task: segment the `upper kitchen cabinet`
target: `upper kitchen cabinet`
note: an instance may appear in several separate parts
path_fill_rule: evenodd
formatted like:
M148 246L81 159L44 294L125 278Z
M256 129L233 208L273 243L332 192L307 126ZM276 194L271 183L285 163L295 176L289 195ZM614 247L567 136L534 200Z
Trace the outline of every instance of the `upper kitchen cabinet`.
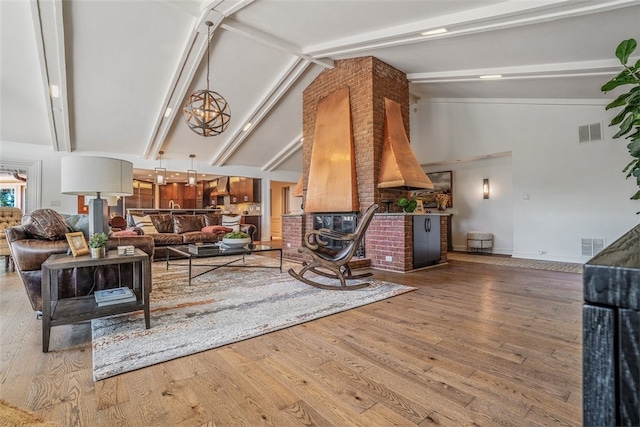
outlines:
M230 177L229 182L229 188L230 200L232 204L243 203L257 203L261 202L261 179L248 178L244 177Z

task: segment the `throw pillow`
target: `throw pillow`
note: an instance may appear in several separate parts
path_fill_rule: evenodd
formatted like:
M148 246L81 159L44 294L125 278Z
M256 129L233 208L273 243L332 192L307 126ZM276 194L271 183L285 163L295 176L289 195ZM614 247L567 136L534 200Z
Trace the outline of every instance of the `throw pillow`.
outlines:
M75 214L61 214L71 232L81 232L84 234L85 238L89 238L89 216L81 214L73 215Z
M59 240L66 239L66 234L68 231L68 227L63 217L57 212L51 209L39 209L23 216L22 220L22 224L26 232L30 235L38 239L45 240Z
M203 217L199 215L173 215L173 228L174 232L180 234L188 232L199 231L205 226Z
M156 229L160 233L174 233L174 228L173 219L171 214L159 214L155 215L149 215Z
M134 219L135 226L141 229L145 235L148 234L158 234L157 230L153 224L149 215L141 217L136 216L132 215L133 221Z
M217 225L213 225L211 226L206 226L200 231L207 233L226 233L231 232L234 230L232 228L224 227L226 226Z
M241 218L241 216L231 216L223 215L222 218L222 226L224 226L232 229L232 231L238 231L240 230L240 226L239 226Z

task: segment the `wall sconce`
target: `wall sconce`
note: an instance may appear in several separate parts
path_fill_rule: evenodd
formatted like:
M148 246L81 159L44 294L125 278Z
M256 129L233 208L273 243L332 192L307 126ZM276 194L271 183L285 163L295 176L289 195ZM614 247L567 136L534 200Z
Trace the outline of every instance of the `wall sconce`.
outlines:
M158 168L155 168L156 178L156 183L159 185L166 185L167 182L166 177L166 168L162 168L161 162L161 158L164 153L163 151L159 151L160 156L159 157L159 161L160 163Z
M490 190L489 189L489 179L484 179L483 182L483 198L485 199L489 199Z
M195 186L197 182L197 172L193 167L193 159L196 155L192 154L189 156L191 159L191 169L187 169L187 186Z

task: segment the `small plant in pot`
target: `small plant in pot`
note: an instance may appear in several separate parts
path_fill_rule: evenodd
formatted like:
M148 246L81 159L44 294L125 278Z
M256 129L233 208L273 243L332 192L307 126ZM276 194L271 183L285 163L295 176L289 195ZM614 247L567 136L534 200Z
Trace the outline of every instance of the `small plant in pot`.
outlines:
M224 235L222 241L223 244L229 247L242 247L246 245L251 244L251 237L246 233L239 231L234 231Z
M101 233L96 233L90 236L89 242L88 244L90 248L91 252L91 258L100 258L105 257L106 253L106 249L108 241L108 236L103 232Z
M401 198L398 202L398 205L402 208L404 212L406 212L410 213L414 211L417 205L417 201L414 199Z

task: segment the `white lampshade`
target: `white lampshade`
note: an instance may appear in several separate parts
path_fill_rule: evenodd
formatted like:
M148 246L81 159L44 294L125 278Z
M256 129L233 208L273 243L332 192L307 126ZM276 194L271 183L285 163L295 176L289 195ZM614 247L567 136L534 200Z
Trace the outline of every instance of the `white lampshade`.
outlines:
M118 159L99 157L72 156L61 158L61 192L65 194L91 196L97 197L89 201L89 234L109 232L107 200L103 197L116 196L128 196L133 194L133 163Z
M118 159L99 157L71 156L61 158L61 190L62 194L85 195L116 196L129 196L133 194L133 163Z

